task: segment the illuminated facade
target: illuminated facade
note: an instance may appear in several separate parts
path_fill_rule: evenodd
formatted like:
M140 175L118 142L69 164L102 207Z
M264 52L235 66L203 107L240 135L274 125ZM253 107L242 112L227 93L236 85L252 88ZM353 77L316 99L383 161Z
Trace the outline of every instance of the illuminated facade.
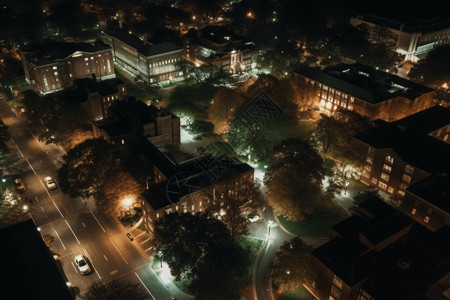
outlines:
M388 29L392 37L392 42L399 53L405 56L405 60L415 62L424 57L428 51L439 45L450 43L450 20L415 20L404 22L386 19L371 15L360 16L353 17L350 22L353 26L357 26L363 24L367 25L372 30L377 26L382 26Z
M294 77L305 85L309 85L315 89L315 98L312 102L320 108L321 112L330 114L340 108L354 111L373 120L380 119L390 122L394 121L428 108L433 105L433 89L427 87L385 72L383 72L371 67L359 64L339 64L322 70L314 68L302 68L294 72Z
M236 35L231 31L224 27L218 26L208 26L201 30L191 29L183 36L183 58L199 66L204 64L209 65L213 65L220 69L234 73L242 71L251 71L256 65L256 52L254 43Z
M141 39L122 28L118 27L104 31L103 36L104 42L113 48L114 61L136 76L140 76L145 81L152 83L171 80L183 75L177 66L177 62L181 61L182 57L182 48L170 42L155 43L153 44Z
M110 46L87 43L52 43L38 46L33 48L23 49L19 52L22 60L26 81L37 89L40 93L45 94L54 92L72 86L74 79L90 77L93 73L100 80L115 78L113 60Z
M365 131L354 136L354 147L365 159L365 163L361 178L361 182L374 187L399 200L394 204L399 205L408 187L419 182L428 177L442 172L447 173L450 168L450 109L438 105L392 123L385 123Z

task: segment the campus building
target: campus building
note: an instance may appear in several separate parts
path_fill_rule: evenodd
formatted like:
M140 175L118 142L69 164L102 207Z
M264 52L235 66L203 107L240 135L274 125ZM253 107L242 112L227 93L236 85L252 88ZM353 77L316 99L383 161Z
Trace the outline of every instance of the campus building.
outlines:
M359 205L356 214L333 226L330 235L330 241L312 251L312 258L316 269L306 283L308 289L317 299L338 300L379 300L402 299L448 299L450 295L450 263L450 249L447 241L450 237L450 229L447 225L434 232L427 229L385 203L377 199L369 199Z
M157 42L149 43L146 34L142 40L119 26L114 28L108 28L103 34L103 39L105 43L111 46L115 62L130 72L135 76L139 76L145 81L152 83L171 80L183 75L176 64L182 60L182 48L170 42Z
M193 63L197 66L203 65L203 64L216 66L217 68L234 73L242 71L251 71L256 65L256 52L254 42L245 39L245 38L238 36L233 32L225 27L219 26L208 26L200 30L192 28L183 36L183 58Z
M144 199L142 207L143 215L143 223L147 233L153 236L153 222L161 217L166 213L176 212L185 213L193 213L204 211L209 203L204 190L209 190L215 199L220 200L225 192L238 194L241 189L248 188L253 185L254 169L247 164L231 160L226 156L214 157L207 155L202 155L179 163L167 153L163 153L151 143L146 140L142 140L139 150L143 157L153 164L153 175L149 178L147 189L142 195Z
M361 15L351 18L350 23L354 26L358 26L364 24L368 26L371 34L377 25L388 29L393 44L395 45L397 52L404 56L406 61L416 62L420 59L426 56L427 53L435 47L450 42L450 20L441 19L423 20L415 20L401 21L388 19L372 15Z
M361 182L374 187L399 200L405 196L406 190L409 186L417 184L415 188L411 187L411 193L419 189L419 181L421 186L425 183L424 179L441 174L449 175L450 165L450 109L440 106L433 107L392 123L379 122L378 126L366 130L354 136L353 141L353 148L365 158L365 163L361 178ZM436 194L436 198L432 202L436 201L440 196ZM420 192L417 196L422 197Z
M433 89L427 87L388 73L381 71L369 66L358 64L338 64L321 70L316 68L301 68L294 72L293 76L301 84L308 85L314 89L313 105L319 107L321 112L331 114L338 109L342 109L354 111L373 120L380 119L391 122L431 107L433 103Z
M19 51L22 60L26 81L38 91L43 94L51 93L72 86L74 79L90 77L93 73L100 80L115 78L113 59L110 46L90 43L64 43L55 42L26 48Z

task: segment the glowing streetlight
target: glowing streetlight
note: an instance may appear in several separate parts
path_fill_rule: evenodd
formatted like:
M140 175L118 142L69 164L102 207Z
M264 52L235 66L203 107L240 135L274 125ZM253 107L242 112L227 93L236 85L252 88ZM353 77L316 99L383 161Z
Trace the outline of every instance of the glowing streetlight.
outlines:
M25 212L28 210L28 206L27 205L23 205L23 207L22 207Z
M158 252L158 256L160 260L160 267L162 268L163 267L162 260L162 254L163 254L161 250L159 251Z
M132 225L131 213L131 209L132 199L130 198L125 198L122 202L124 206L128 207L129 217L131 221L130 221L131 223L131 227Z
M349 182L347 179L345 182L345 187L344 194L347 194L347 188L349 184Z
M273 220L268 220L268 236L270 236L272 224L273 224Z

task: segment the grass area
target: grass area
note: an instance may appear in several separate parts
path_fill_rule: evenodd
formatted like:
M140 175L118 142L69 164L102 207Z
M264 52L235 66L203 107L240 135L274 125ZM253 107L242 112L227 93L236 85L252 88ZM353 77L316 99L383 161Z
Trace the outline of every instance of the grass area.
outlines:
M283 292L283 293L275 299L279 300L312 300L316 299L303 287L300 289L288 292Z
M317 209L312 215L306 216L305 220L298 222L293 222L286 219L282 216L277 216L280 222L284 228L293 234L300 236L309 237L323 237L328 236L330 231L330 227L348 217L346 210L337 204L336 204L331 207Z
M245 237L243 237L238 240L238 245L239 243L240 247L247 251L250 264L247 267L247 272L246 276L241 279L245 282L251 282L251 281L253 274L254 262L255 264L256 257L262 245L263 241L256 239Z

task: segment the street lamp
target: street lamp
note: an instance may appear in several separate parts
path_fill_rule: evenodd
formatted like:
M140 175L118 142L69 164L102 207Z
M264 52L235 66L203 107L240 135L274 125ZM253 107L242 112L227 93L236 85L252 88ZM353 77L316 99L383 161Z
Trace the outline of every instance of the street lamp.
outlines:
M159 251L158 252L158 256L160 260L160 267L162 268L163 267L162 262L162 254L163 254L161 250Z
M132 199L130 198L125 198L122 203L123 203L124 206L128 207L129 218L131 223L131 227L132 226L131 209Z
M24 212L26 212L28 210L28 206L27 205L23 205L23 207L22 207Z
M273 220L268 220L268 236L270 236L271 229L273 222Z
M349 184L349 182L347 179L345 182L345 187L344 194L347 194L347 188Z
M6 179L4 178L2 178L2 191L3 193L6 189L6 183L5 185Z

